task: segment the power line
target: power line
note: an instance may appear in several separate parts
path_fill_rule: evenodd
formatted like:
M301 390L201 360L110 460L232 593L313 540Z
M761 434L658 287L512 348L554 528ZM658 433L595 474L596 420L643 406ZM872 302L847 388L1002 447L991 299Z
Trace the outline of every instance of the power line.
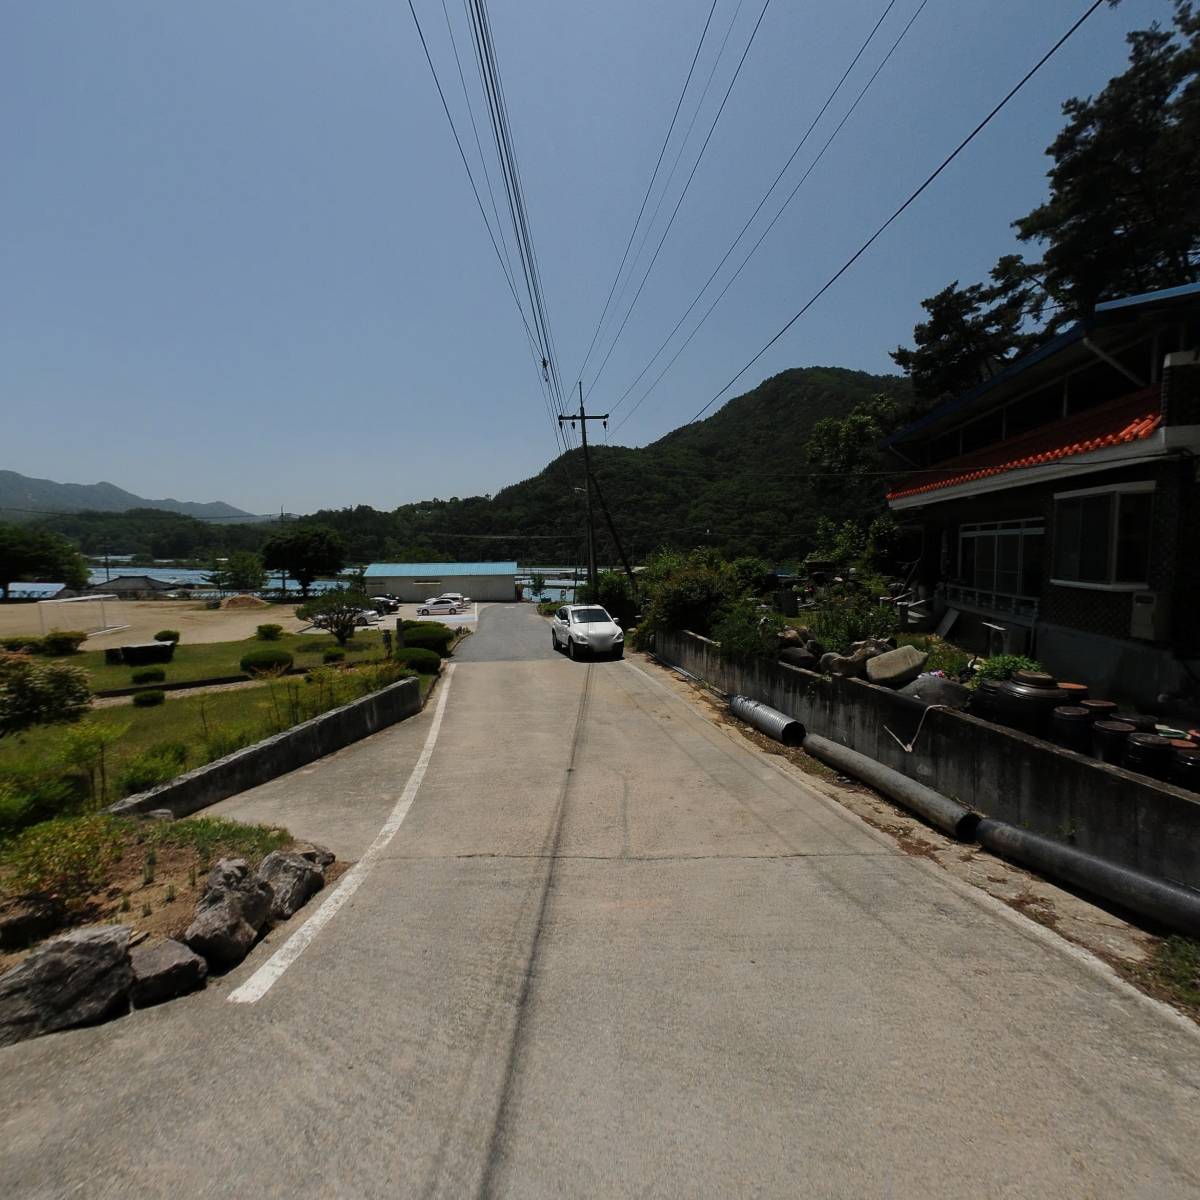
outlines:
M580 378L586 367L610 306L614 292L619 281L655 182L693 74L718 1L713 0L705 22L665 137L628 239L623 255L584 358L577 373Z
M914 202L940 175L1061 47L1106 0L1094 0L1091 5L916 189L802 307L751 358L695 415L688 424L698 420L724 393L734 383L778 341Z
M768 188L715 267L674 327L611 409L615 412L627 398L682 325L713 281L774 191L828 109L897 1L889 0L887 4L832 90ZM876 71L876 76L928 1L923 0L920 6ZM873 74L867 86L875 79ZM866 93L865 87L858 97Z
M922 1L839 121L805 171L782 202L760 235L694 327L650 385L617 425L617 430L634 415L696 335L752 258L858 107L883 69L890 60L929 1ZM680 327L701 297L749 225L748 221L708 280L660 347L637 378L642 376ZM636 384L636 378L614 407L618 407Z
M649 277L697 171L761 25L771 0L764 0L763 6L711 125L674 208L638 287L613 340L588 389L588 395L594 389L624 330Z

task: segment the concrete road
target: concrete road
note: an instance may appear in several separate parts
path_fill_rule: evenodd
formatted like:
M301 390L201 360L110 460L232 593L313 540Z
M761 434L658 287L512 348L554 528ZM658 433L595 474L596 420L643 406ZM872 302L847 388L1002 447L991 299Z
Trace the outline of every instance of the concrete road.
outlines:
M1190 1197L1200 1194L1200 1042L1195 1031L1050 934L912 857L703 716L632 661L576 664L550 652L548 628L528 607L492 607L435 699L444 703L439 735L408 814L355 893L255 1004L227 1003L286 940L279 930L234 973L200 995L114 1022L0 1050L0 1177L5 1197L441 1196L572 1197ZM293 776L225 803L227 812L275 816L360 856L404 790L439 711L433 704L420 716Z

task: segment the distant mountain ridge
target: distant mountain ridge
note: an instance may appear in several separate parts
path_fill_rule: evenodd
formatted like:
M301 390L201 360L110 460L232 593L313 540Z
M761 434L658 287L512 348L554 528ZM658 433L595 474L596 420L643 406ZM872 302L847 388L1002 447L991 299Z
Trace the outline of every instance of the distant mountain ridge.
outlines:
M240 520L254 515L221 501L201 502L143 498L106 481L92 484L61 483L46 479L28 477L14 471L0 469L0 519L15 521L34 518L44 512L71 513L82 511L122 512L137 508L153 508L211 520ZM24 512L19 510L40 510L36 512Z

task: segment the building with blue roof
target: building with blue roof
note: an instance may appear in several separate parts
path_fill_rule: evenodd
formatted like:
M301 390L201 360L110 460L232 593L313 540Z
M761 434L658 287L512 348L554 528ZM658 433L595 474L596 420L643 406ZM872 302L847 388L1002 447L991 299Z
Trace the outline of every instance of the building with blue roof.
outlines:
M366 567L365 577L368 593L375 595L392 595L407 603L418 603L447 592L459 593L476 601L511 601L519 599L516 582L518 563L510 561L492 562L391 563L372 563Z

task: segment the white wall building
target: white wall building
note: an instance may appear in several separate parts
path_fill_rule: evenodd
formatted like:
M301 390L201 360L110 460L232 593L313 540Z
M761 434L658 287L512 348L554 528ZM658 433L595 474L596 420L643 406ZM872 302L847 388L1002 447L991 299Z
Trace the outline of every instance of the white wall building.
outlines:
M516 586L517 564L513 562L492 562L452 563L373 563L367 566L364 578L370 595L392 594L405 602L417 603L446 592L458 592L476 601L514 601L517 597Z

